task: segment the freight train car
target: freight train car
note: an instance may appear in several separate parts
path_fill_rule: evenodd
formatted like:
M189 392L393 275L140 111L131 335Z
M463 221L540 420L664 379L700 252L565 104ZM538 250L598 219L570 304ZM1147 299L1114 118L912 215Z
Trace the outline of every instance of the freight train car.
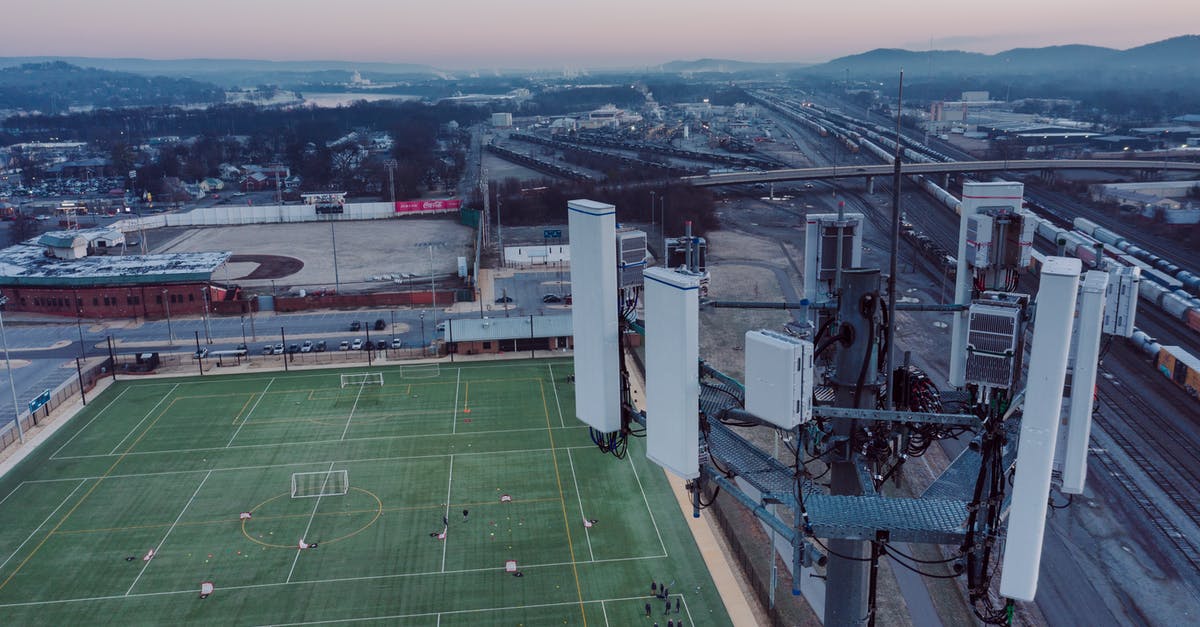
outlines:
M1200 360L1177 346L1162 346L1155 360L1155 366L1158 371L1194 398L1200 398Z

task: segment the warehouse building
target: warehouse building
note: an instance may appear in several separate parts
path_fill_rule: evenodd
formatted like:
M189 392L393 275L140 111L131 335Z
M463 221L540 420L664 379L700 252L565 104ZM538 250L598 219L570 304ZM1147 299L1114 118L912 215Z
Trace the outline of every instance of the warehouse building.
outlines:
M572 316L566 315L526 316L498 318L467 318L450 320L443 337L447 352L466 355L537 350L559 350L572 348Z
M124 248L123 235L110 229L98 228L47 233L36 239L0 250L0 290L8 299L7 310L87 318L162 318L170 315L193 314L215 309L215 303L236 298L236 289L212 284L213 273L229 260L230 252L137 255L105 255L110 250L119 251Z

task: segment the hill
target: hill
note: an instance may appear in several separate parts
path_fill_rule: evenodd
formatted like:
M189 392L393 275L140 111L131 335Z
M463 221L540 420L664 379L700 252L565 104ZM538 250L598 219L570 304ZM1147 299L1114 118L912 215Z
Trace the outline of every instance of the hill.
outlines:
M0 68L0 109L6 109L55 113L75 108L111 108L133 106L177 105L224 102L224 92L215 85L184 78L154 77L82 67L59 61L30 63Z
M1065 76L1075 81L1092 81L1115 86L1131 79L1140 84L1167 83L1182 76L1200 74L1200 36L1187 35L1124 50L1093 46L1073 45L1013 49L990 55L958 51L933 51L919 52L897 49L879 49L839 58L803 69L800 73L812 76L840 76L848 72L855 79L894 77L900 68L908 69L909 73L937 77L960 76L986 76L990 78L1041 75Z

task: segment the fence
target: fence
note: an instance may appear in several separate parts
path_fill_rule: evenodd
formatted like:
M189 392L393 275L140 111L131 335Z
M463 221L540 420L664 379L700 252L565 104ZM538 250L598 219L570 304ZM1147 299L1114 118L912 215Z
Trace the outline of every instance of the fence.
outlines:
M790 593L791 577L785 565L779 562L779 557L758 520L734 498L724 494L718 494L714 500L712 490L708 488L706 498L713 499L713 504L704 511L712 516L730 549L733 558L744 575L757 600L770 619L772 625L798 625L804 622L800 601ZM775 602L773 607L770 602L771 580L771 569L774 565L778 567L775 589ZM771 562L764 557L769 553Z
M27 432L34 427L59 418L55 411L58 407L73 400L80 395L80 378L82 378L84 393L92 389L99 377L110 376L113 366L111 358L105 358L82 369L78 375L69 378L51 391L49 402L32 414L27 409L18 416L22 431ZM0 453L19 442L19 435L15 423L9 421L0 432Z

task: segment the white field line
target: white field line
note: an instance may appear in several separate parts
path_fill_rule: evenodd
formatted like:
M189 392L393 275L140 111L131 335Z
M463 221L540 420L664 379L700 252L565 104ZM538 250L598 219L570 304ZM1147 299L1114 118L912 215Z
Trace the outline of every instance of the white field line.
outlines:
M0 499L0 507L5 502L22 487L28 482L26 481L22 481L15 487L2 499ZM63 481L59 479L53 480L48 480L44 482L52 482ZM69 479L72 480L86 480L83 478L78 478L76 479Z
M350 426L359 401L361 397L362 392L366 385L360 385L348 417L346 423L345 427L338 441L345 441L345 438Z
M448 521L451 495L453 472L454 455L452 453L449 457L448 485L447 489L446 504L444 512L444 521ZM447 546L449 542L449 535L447 532L447 537L443 542L443 548L441 566L441 572L445 573L445 566L447 550Z
M683 606L686 614L687 614L690 624L694 625L696 624L691 614L689 606L685 595L680 595L683 601Z
M557 384L555 380L553 371L552 364L547 364L548 366L551 380L552 388L555 398L557 410L560 418L560 425L565 429L565 422L557 389Z
M267 624L271 627L292 627L365 621L389 621L406 618L415 618L433 616L435 612L403 614L371 617L361 617L304 622ZM473 614L485 612L494 612L578 605L580 601L549 603L462 610L443 611L438 613L439 619L441 614ZM639 601L654 597L626 597L620 598L584 600L582 604L593 604L600 603L603 611L604 604L610 602Z
M626 456L634 473L635 479L637 483L647 510L657 535L664 554L667 554L668 552L662 539L661 533L658 527L639 476L631 457Z
M514 455L549 452L550 448L529 449L471 452L461 452L450 454L434 454L372 458L334 460L335 463L344 464L435 459L452 456ZM103 478L107 480L112 479L152 477L205 472L205 468L186 470L165 471L146 473L135 473L47 479L26 480L22 483L52 483L66 481L77 481ZM297 466L309 466L320 463L326 463L322 460L316 461L294 462L276 464L239 466L221 468L213 468L212 472L220 472L282 468ZM594 449L595 445L579 445L570 447L556 447L556 450L587 450Z
M211 469L206 474L187 502L156 547L154 547L154 555L150 560L146 560L142 568L124 595L128 597L146 570L167 540L173 530L184 515L212 473Z
M452 419L452 434L456 434L457 413L457 409L459 397L459 388L461 377L461 368L458 368L456 377L455 398Z
M575 468L573 464L573 458L569 449L567 451L569 465L578 501L580 514L583 520L587 520L587 516L583 506L581 494L577 480ZM595 559L594 553L590 537L590 530L584 525L585 536L587 540L591 561Z
M222 591L246 590L287 586L314 585L416 577L427 578L441 573L434 571L429 572L405 573L316 580L304 580L292 582L280 582L226 586L220 587ZM195 587L184 590L166 591L131 594L127 597L118 595L7 603L0 604L0 608L37 606L100 601L182 594L197 594ZM662 559L665 555L625 558L617 558L598 560L594 562L578 561L575 564L600 563ZM503 567L489 567L448 571L444 574L463 574L485 572L502 572ZM570 566L572 562L537 564L521 566L523 570L541 568ZM607 599L607 601L617 601L646 599L653 598L648 596L617 599ZM552 605L578 605L580 601L571 601ZM519 609L524 606L517 606L513 608L496 608L499 609ZM583 603L599 602L594 600Z
M290 442L254 444L219 447L204 447L180 449L170 449L147 451L131 451L120 455L157 455L217 451L222 451L228 449L242 449L341 443L340 439L329 439L325 440L305 440ZM348 438L343 442L361 442L443 437L451 437L450 434L441 433L425 434L386 436L375 436L356 438ZM458 437L467 437L485 435L518 433L534 431L539 432L546 432L546 427L488 430L469 433ZM55 461L98 458L118 456L115 454L94 454L90 455L61 456ZM588 426L581 424L567 429L584 429Z
M14 556L18 554L25 545L65 504L78 490L78 489L89 480L85 479L80 481L77 485L43 521L38 527L33 530L21 544L17 546L4 562L0 564L0 571L5 567Z
M73 440L111 407L117 403L120 399L131 387L125 387L110 403L98 411L96 415L91 419L51 455L49 459L56 460L58 453L68 446Z
M606 606L606 601L600 600L602 613L606 627L609 627L609 620L607 615Z
M305 541L310 530L314 517L323 496L318 496L315 503L309 519L304 531L299 539ZM285 583L290 583L295 568L299 558L303 550L297 547L295 557L292 565L290 569ZM328 473L332 472L335 462L331 462L327 471L325 482L328 480ZM323 483L321 490L322 495L324 493L325 483Z
M223 375L216 375L216 377L207 377L203 380L174 383L168 381L152 382L138 382L139 386L179 385L188 386L213 385L228 385L232 380ZM498 363L476 364L461 365L461 367L470 370L505 369L512 369L514 364L510 362L500 362ZM327 378L331 377L329 372L314 374L289 374L288 379ZM267 377L250 377L243 375L228 375L237 377L237 383L249 382L268 381ZM344 370L344 365L339 364L334 367Z
M109 455L115 455L117 450L145 421L178 387L179 384L175 384L146 414L141 421L130 430L113 448Z
M261 401L265 398L269 389L276 379L272 378L268 381L267 385L261 393L258 399L244 417L227 444L224 448L230 448L233 442L244 426L248 421Z

